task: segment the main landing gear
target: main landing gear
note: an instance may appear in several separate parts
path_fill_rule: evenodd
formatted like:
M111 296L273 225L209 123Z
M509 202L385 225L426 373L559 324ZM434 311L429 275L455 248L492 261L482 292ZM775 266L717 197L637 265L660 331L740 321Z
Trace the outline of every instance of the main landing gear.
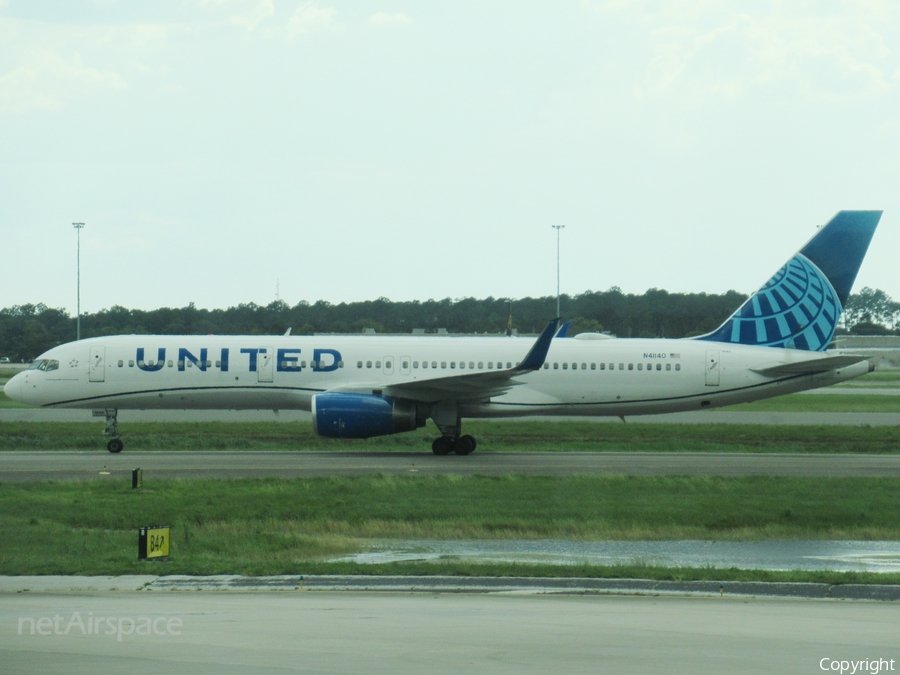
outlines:
M461 420L456 402L443 402L434 406L431 411L431 417L443 435L433 441L432 450L435 455L446 455L453 453L460 455L470 455L475 449L477 444L475 438L470 435L461 435Z
M107 448L110 453L118 453L122 451L124 445L119 436L117 425L117 409L109 408L104 410L107 425L102 434L111 438L107 444Z
M458 455L467 455L472 453L475 449L477 445L475 438L470 435L464 435L459 437L447 436L442 436L434 440L432 444L432 450L435 455L447 455L452 452Z

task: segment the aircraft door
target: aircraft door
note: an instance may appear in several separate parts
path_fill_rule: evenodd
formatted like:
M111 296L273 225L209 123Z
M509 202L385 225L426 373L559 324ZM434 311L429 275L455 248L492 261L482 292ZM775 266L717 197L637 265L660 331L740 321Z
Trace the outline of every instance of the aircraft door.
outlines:
M706 352L705 379L706 386L719 386L720 382L720 364L719 351L710 350Z
M263 383L270 383L274 381L274 367L275 353L273 348L260 348L258 352L257 363L257 368L258 382Z
M383 360L383 372L385 375L389 375L393 374L394 366L394 358L391 356L385 356Z
M105 382L105 346L92 346L90 350L89 379L90 382Z

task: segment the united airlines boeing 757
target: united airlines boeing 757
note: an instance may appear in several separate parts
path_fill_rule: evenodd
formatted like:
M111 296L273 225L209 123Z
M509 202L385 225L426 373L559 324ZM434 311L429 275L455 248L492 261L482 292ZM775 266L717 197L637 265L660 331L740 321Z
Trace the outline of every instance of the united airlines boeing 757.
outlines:
M855 378L872 370L866 356L826 352L882 212L878 211L841 211L713 333L682 339L618 339L595 333L560 338L559 319L553 319L533 344L523 344L523 339L490 337L300 336L114 336L88 339L54 347L6 384L4 393L13 400L43 407L101 409L106 417L109 452L120 452L123 447L117 424L118 409L299 409L311 411L316 434L332 438L366 438L418 429L431 419L442 434L432 444L434 454L470 454L476 447L475 438L461 433L461 419L524 416L628 416L714 408L812 389Z

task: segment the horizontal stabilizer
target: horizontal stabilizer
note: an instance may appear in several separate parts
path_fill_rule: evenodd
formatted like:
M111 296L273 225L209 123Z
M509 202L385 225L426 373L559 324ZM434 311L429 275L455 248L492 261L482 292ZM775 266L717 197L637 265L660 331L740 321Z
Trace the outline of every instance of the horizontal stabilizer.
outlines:
M864 355L852 355L843 354L839 355L831 355L789 363L780 363L753 369L753 372L769 377L776 377L792 375L821 373L840 368L848 367L867 360L870 358Z

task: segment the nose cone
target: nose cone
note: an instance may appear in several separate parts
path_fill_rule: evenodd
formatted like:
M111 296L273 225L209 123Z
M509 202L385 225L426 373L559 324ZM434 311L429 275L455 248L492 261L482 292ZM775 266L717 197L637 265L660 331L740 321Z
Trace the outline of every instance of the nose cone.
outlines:
M10 399L20 403L24 403L23 388L24 373L19 373L9 380L4 387L4 394Z

